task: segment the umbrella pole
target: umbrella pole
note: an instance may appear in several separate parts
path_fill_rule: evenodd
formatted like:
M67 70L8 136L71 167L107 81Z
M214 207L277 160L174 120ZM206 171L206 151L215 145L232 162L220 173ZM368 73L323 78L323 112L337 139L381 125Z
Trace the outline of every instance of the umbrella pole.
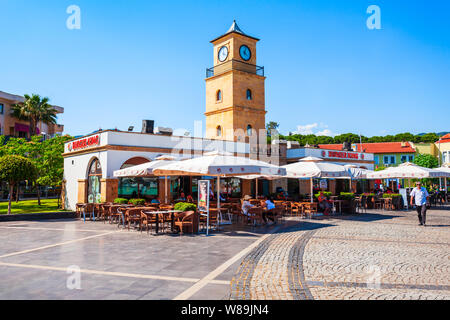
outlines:
M258 199L258 178L256 178L256 182L254 183L256 183L255 188L255 199Z
M311 203L313 203L313 178L310 178L310 184L311 198Z
M218 176L217 179L217 208L220 208L220 176Z
M447 177L444 178L445 182L445 190L444 195L446 203L447 201Z
M167 178L169 177L165 176L165 203L168 204L168 200L167 193L168 193L167 186L168 179Z

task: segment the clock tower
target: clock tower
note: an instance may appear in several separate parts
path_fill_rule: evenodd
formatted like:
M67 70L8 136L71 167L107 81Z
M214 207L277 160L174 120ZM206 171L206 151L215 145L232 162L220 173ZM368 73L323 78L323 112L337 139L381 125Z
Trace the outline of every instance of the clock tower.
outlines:
M213 45L214 61L214 66L206 71L206 138L234 141L248 141L251 136L259 134L260 130L265 130L265 83L264 68L256 65L256 43L260 40L244 33L235 21L227 33L211 41Z

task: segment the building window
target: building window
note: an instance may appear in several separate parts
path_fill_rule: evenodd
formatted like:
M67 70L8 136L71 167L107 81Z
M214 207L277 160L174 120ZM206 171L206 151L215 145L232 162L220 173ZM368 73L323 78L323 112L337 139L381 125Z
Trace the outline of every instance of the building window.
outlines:
M414 160L414 155L410 155L408 158L409 163L410 162L413 162Z
M378 156L374 156L374 162L377 166L379 163L379 157Z
M252 126L249 124L247 127L247 136L252 136Z
M3 114L4 112L4 104L0 104L0 114Z
M222 101L222 91L220 90L218 90L216 94L216 101Z
M443 153L443 163L450 163L450 151L446 151L444 152Z
M247 100L252 100L252 91L249 89L247 89Z
M221 126L217 126L217 136L221 136L222 134L222 130Z
M390 164L394 164L396 163L395 156L384 156L383 159L384 164L388 165Z
M404 155L402 156L401 157L401 162L404 163L407 161L407 157L408 156Z
M88 168L88 188L87 192L88 196L88 203L101 203L101 186L102 170L100 162L96 157L94 160L92 160Z

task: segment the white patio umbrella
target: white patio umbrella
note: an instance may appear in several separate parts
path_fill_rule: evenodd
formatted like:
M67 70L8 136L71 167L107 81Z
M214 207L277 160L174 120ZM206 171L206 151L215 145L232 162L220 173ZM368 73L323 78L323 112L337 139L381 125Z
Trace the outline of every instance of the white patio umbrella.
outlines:
M350 174L350 190L352 186L351 181L352 183L352 179L360 180L361 179L367 179L367 174L373 172L375 172L374 171L357 167L356 165L344 165L344 166L349 174Z
M281 167L286 169L286 178L292 178L303 179L308 178L310 179L311 189L311 204L313 201L313 178L349 178L350 175L344 166L328 162L324 162L322 159L313 157L307 157L302 159L298 162L286 165Z
M206 153L201 157L190 159L169 164L158 168L153 171L155 175L200 175L213 176L217 177L217 198L218 208L220 208L220 178L245 175L286 175L286 170L282 168L262 161L241 157L234 156L230 153L224 152L214 151Z
M177 162L175 157L166 155L155 158L155 161L148 162L143 164L130 167L119 170L114 171L113 175L118 178L125 177L154 177L153 170L162 166ZM165 203L167 203L167 187L168 185L167 180L167 176L165 176Z
M450 173L436 169L431 169L419 166L415 164L407 162L400 165L396 167L390 167L384 170L372 172L367 174L368 179L388 179L392 178L407 179L415 178L416 179L429 178L450 177Z

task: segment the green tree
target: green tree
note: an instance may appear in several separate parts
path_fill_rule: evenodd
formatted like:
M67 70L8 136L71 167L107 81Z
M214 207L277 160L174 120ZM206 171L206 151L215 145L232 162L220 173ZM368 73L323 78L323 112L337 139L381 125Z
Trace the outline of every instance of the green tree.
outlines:
M49 104L49 98L46 97L42 98L39 95L33 94L30 96L26 94L24 96L25 100L24 102L17 104L12 105L13 116L21 120L28 121L30 126L29 130L29 135L30 139L33 135L36 135L36 127L40 121L46 124L56 124L57 117L55 108Z
M12 214L11 213L11 203L13 194L14 186L22 181L29 180L33 181L36 179L36 175L37 171L35 166L30 160L26 158L21 156L12 155L8 155L0 158L0 181L6 181L9 186L9 192L8 215Z
M429 154L417 154L413 162L418 165L423 167L430 168L434 168L438 167L438 159L435 157Z
M61 189L63 179L64 167L64 160L62 155L64 152L64 143L72 139L72 137L67 135L68 136L59 136L43 141L40 145L40 155L35 161L38 172L37 185L43 185ZM58 206L59 202L60 197L58 197Z

